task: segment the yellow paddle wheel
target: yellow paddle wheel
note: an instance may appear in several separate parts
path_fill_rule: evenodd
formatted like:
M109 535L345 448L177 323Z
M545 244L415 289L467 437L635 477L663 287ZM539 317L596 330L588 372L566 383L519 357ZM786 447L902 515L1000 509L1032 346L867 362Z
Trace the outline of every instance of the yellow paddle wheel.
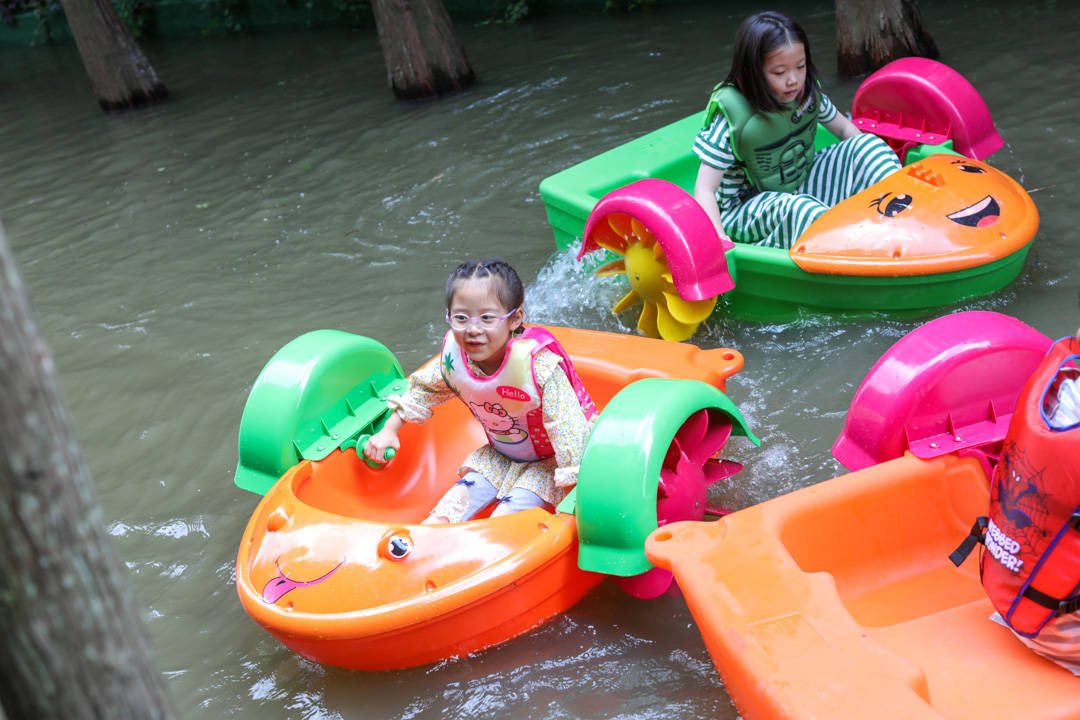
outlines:
M716 303L716 297L699 300L684 300L678 293L663 249L649 229L637 219L625 213L611 213L594 228L592 238L596 244L621 256L620 259L604 264L595 271L598 276L626 275L631 288L612 308L614 313L622 313L640 302L643 306L637 322L638 329L647 336L675 341L684 341L691 337L701 323L712 313Z

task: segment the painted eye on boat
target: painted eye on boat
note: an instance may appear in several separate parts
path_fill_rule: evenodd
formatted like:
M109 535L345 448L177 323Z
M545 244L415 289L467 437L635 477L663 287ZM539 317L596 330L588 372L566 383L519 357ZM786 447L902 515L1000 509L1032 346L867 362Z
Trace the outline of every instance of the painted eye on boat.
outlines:
M395 535L388 540L386 548L387 554L391 559L400 560L405 558L410 552L412 548L412 542L410 538L405 536Z
M982 174L986 172L984 168L960 161L953 164L963 172L974 174Z
M875 208L880 214L886 217L891 218L908 209L913 204L913 199L910 195L904 194L898 194L890 199L890 194L888 193L871 202L870 206Z

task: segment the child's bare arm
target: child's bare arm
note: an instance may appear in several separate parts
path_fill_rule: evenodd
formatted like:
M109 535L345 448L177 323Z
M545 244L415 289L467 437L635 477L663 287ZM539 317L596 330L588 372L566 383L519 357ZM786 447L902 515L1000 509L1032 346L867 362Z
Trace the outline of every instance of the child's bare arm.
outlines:
M405 422L395 410L390 416L382 429L370 437L363 449L364 455L378 463L386 462L385 457L385 452L389 447L397 451L400 447L400 442L397 436Z

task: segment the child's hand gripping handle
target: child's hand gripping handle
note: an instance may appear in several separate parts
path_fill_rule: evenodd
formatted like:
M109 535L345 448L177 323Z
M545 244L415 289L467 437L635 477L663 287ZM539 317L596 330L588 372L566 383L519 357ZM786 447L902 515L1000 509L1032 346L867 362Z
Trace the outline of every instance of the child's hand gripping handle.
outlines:
M362 434L357 439L357 452L366 464L373 469L384 469L393 458L399 446L396 436L387 439L381 432L374 435Z
M404 423L399 414L395 412L391 412L380 429L374 434L361 434L356 438L357 452L368 466L377 469L385 468L387 463L393 458L400 446L398 434Z

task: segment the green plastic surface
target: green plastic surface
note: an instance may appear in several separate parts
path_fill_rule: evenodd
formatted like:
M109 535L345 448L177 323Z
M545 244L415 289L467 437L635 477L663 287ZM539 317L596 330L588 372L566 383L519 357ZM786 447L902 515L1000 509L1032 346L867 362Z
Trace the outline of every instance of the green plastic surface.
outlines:
M579 246L586 219L597 202L610 191L638 180L652 177L667 180L692 193L700 161L691 151L695 135L701 128L703 112L699 112L602 153L544 179L539 188L559 250ZM819 149L835 143L838 139L819 124L814 147Z
M922 160L934 154L949 154L963 157L962 154L954 150L954 142L950 139L943 143L934 145L928 144L920 144L910 147L904 155L905 166Z
M732 434L746 437L756 444L761 443L750 431L737 408L723 392L701 381L680 379L643 379L630 384L614 396L601 414L587 442L575 491L557 508L563 512L576 512L579 536L579 567L584 570L622 576L633 576L653 568L644 553L644 539L658 526L656 509L660 472L667 451L680 427L693 413L706 407L725 413L732 420Z
M738 244L727 253L728 268L737 287L720 297L714 313L742 319L772 321L791 320L805 309L856 318L883 311L899 317L925 315L927 311L995 292L1013 281L1019 275L1031 243L1011 255L983 266L948 273L892 277L839 275L809 273L799 269L786 250ZM609 191L647 177L666 179L691 193L700 161L691 151L695 133L700 129L702 114L698 112L543 179L539 186L558 250L580 246L586 220L594 205ZM909 149L906 158L909 164L936 152L954 153L948 143L938 146L920 145ZM616 256L606 251L597 251L582 259L591 268ZM824 148L837 140L821 125L814 146Z
M303 459L320 460L364 433L370 434L380 429L388 413L385 400L389 393L401 393L407 384L401 366L386 347L370 338L335 330L318 330L298 337L281 348L261 371L251 390L241 419L238 443L239 461L234 480L238 487L263 495L285 471Z
M988 264L949 273L889 277L867 276L848 276L808 273L797 267L787 252L750 245L738 245L729 252L729 268L735 267L736 290L720 296L715 313L750 320L773 321L791 320L805 310L853 318L884 312L897 319L924 316L929 309L948 306L964 300L990 294L1009 284L1019 275L1030 247L1031 242L1013 254Z

